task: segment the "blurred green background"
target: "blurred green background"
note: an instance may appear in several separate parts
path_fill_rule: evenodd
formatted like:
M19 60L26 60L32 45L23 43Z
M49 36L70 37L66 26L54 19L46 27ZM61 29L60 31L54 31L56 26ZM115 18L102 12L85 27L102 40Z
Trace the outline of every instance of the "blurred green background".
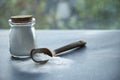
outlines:
M38 29L120 29L120 0L0 0L0 29L9 29L10 27L8 23L8 19L12 16L17 15L23 15L28 14L32 15L36 18L36 22L35 27Z

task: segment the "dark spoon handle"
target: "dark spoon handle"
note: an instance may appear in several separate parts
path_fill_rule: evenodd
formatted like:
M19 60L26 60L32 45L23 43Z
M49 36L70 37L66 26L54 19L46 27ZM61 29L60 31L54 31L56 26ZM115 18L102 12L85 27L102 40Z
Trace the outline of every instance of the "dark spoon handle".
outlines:
M80 40L82 41L78 41L67 45L54 50L55 54L58 54L65 51L78 47L84 47L86 43L87 42Z

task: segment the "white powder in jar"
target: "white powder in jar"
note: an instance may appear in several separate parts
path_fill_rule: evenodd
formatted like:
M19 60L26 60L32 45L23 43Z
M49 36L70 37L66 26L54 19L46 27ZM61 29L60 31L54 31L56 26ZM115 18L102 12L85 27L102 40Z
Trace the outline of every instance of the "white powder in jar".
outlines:
M30 55L30 51L35 48L36 48L36 43L35 34L35 30L34 26L35 22L35 18L32 18L32 16L15 16L13 17L11 18L13 19L9 19L9 23L11 27L10 30L9 38L10 48L10 52L12 56L22 58L29 57ZM17 22L12 22L15 21L16 21L17 19ZM24 21L26 22L23 22Z

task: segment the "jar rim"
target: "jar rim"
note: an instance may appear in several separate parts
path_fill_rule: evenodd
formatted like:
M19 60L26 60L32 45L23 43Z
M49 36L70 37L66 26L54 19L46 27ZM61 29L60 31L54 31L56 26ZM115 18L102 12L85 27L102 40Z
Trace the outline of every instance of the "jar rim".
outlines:
M13 20L9 19L8 21L11 26L14 25L19 26L23 25L21 26L27 26L32 24L33 26L35 23L35 18L31 18L33 19L29 22L16 23L11 21Z
M32 15L18 15L14 16L11 16L11 18L12 22L16 23L20 23L31 22L31 21L33 17Z

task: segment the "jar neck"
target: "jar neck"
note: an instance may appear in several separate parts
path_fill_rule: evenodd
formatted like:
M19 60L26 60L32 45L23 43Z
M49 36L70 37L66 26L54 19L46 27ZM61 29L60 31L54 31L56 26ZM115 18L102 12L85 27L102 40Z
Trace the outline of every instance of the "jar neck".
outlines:
M26 26L29 27L27 26L32 27L35 23L35 18L32 18L31 22L19 23L12 22L12 20L10 18L8 21L10 26L13 27L22 27Z

